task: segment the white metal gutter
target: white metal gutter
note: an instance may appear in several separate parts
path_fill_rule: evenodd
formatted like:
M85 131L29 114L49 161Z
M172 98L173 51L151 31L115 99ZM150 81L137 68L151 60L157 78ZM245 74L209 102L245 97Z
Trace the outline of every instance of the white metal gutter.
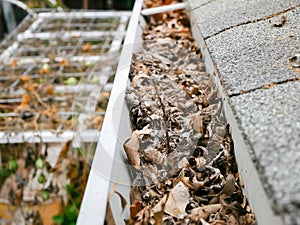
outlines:
M106 213L107 199L113 185L118 182L117 190L126 198L129 199L130 186L131 182L126 165L123 160L124 156L123 147L123 142L130 137L131 133L129 122L129 113L125 103L125 93L128 82L128 77L132 56L139 33L141 37L142 28L138 25L141 23L141 12L143 0L136 0L131 18L129 24L125 40L118 67L106 112L106 116L102 128L99 140L94 157L86 188L77 222L77 225L99 225L104 223ZM123 224L126 217L128 216L121 214L121 205L118 198L113 197L110 203L115 212L113 212L116 224Z

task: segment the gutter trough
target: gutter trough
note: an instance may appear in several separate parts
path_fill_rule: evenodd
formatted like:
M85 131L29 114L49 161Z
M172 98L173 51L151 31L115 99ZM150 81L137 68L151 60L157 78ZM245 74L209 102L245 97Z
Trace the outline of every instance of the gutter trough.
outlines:
M128 203L130 202L130 189L132 182L129 172L129 166L126 162L126 155L123 149L123 143L131 136L131 132L129 113L125 100L125 93L129 83L128 77L133 53L137 51L142 40L142 34L145 21L142 15L148 15L156 11L153 9L148 9L142 10L143 1L137 0L135 4L127 32L121 55L119 64L106 113L106 115L100 135L92 166L77 223L79 225L87 224L92 225L104 224L105 218L108 208L111 210L115 224L124 224L124 219L129 219L129 203L123 211L121 207L121 202L119 196L110 194L112 189L124 197ZM210 53L195 21L194 17L190 14L191 29L195 40L199 43L207 71L213 78L218 88L219 96L221 97L226 118L230 126L230 130L234 144L234 151L240 177L240 182L244 184L243 191L248 200L252 210L254 211L258 225L272 224L273 225L279 225L283 224L281 217L275 214L271 206L271 203L265 192L257 169L252 160L253 158L250 154L250 146L246 141L237 122L236 117L229 99L221 83L219 73L211 57ZM187 3L181 3L180 8L187 7Z
M250 145L245 140L237 121L230 99L226 93L224 87L221 82L218 70L213 61L204 39L197 25L193 16L190 16L192 33L195 39L199 44L206 67L207 72L212 75L217 86L223 103L224 111L227 121L230 125L230 129L234 145L235 155L241 180L244 184L244 193L247 197L252 209L255 213L258 224L270 224L279 225L283 224L281 217L275 214L271 206L271 202L268 198L263 187L263 185L260 179L259 173L253 161L253 157L250 153Z

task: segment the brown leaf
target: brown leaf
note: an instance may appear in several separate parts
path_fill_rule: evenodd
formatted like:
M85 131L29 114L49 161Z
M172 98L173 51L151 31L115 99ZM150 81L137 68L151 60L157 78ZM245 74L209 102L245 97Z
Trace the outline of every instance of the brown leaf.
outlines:
M65 59L63 59L60 61L60 65L64 67L69 66L69 61Z
M46 88L46 93L49 95L54 95L55 93L55 89L53 85L48 85Z
M256 221L254 213L248 213L245 217L245 219L248 225L249 224L255 224Z
M300 68L300 54L296 54L296 55L290 58L289 61L292 67L296 68Z
M119 196L121 201L122 211L123 212L127 204L127 202L125 198L124 199L123 195L116 191L113 193L115 193Z
M229 174L226 179L225 185L223 189L220 194L225 194L229 196L232 196L230 195L234 192L235 188L235 177L231 174Z
M282 16L278 22L273 23L273 25L271 26L276 27L281 27L285 24L287 20L285 16Z
M187 188L185 186L182 182L180 182L170 191L165 207L165 212L172 216L176 217L178 218L181 214L185 214L185 210L187 203L188 205L190 195Z
M37 84L33 84L25 83L23 86L24 89L30 92L34 92L36 90L37 86Z
M160 211L164 211L165 207L165 204L167 200L168 196L166 193L160 200L152 209L152 211L154 214L160 212Z
M210 225L210 224L206 222L203 218L200 218L201 225Z
M139 201L135 203L130 206L130 218L134 218L138 212L142 209L142 205L141 201Z
M164 211L165 210L161 210L161 211L154 213L154 217L155 223L157 225L162 225L163 221ZM163 203L163 209L164 209L165 205Z
M89 43L87 43L82 47L82 51L86 52L90 50L91 48L91 43L87 42Z
M224 221L220 220L215 220L210 224L213 225L226 225L226 223Z
M114 220L111 208L109 201L108 200L107 205L105 217L105 224L108 225L116 225Z
M127 156L131 164L132 165L137 169L139 170L140 168L140 162L139 147L140 149L138 135L136 132L133 132L131 138L127 140L124 144L124 148Z
M70 146L71 142L72 144L72 139L71 139L67 141L66 141L64 145L61 150L59 157L59 158L63 158L67 156L66 155Z
M191 118L193 129L197 131L201 134L203 134L203 118L200 114L200 111L199 113L193 114L192 113Z
M226 179L224 187L217 195L210 200L210 204L212 204L219 203L220 201L220 197L223 193L224 194L228 196L232 196L230 195L234 192L235 188L235 179L233 175L231 174L229 174Z
M136 214L135 218L134 218L130 220L129 224L140 225L149 224L149 223L151 216L151 210L150 206L147 206L144 208Z
M40 214L40 218L42 218L43 224L53 224L53 222L52 217L62 212L62 202L61 198L52 198L47 201L36 205L28 204L22 204L22 210L23 214L27 214L29 212L35 211L39 213ZM10 221L15 217L17 212L20 208L7 203L2 203L1 201L0 206L0 218L10 220Z
M148 148L143 151L144 155L144 158L148 161L150 161L154 163L155 164L162 165L164 161L164 155L156 149L150 146Z
M265 89L269 89L277 86L277 84L275 83L270 83L272 84L264 85L263 88Z
M27 75L23 76L21 76L20 79L22 82L26 82L30 80L31 78L31 76Z
M183 183L188 187L194 190L198 190L203 187L204 187L205 183L205 181L198 181L196 177L194 177L191 181L189 177L183 177L182 180Z
M23 94L22 97L21 106L26 106L32 101L32 97L28 94Z
M195 208L192 210L191 214L195 214L199 216L199 217L204 219L206 220L210 215L215 213L221 208L221 204L210 204L212 205L207 205Z
M17 65L17 60L15 59L13 59L10 65L12 66L10 67L16 67Z
M239 223L237 219L232 215L230 215L232 214L228 215L227 224L230 225L239 225Z

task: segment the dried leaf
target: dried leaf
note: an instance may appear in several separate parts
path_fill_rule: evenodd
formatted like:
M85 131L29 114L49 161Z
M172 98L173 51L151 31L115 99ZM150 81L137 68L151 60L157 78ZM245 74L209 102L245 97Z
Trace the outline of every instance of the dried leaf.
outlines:
M134 55L129 78L132 83L126 94L126 100L129 108L133 131L137 133L137 137L133 137L123 145L131 143L130 150L125 151L131 163L136 161L134 166L138 165L141 182L142 186L131 185L131 199L133 203L140 202L143 206L152 207L151 213L142 209L132 219L129 224L184 224L200 224L207 225L215 221L215 225L226 224L227 216L230 212L221 215L222 209L222 204L207 204L214 193L218 203L221 197L230 196L235 189L235 180L231 181L231 175L225 183L223 175L229 172L236 174L233 158L230 153L232 148L228 127L225 123L221 100L218 95L217 89L206 72L202 72L203 64L199 59L199 48L193 40L188 27L188 20L185 14L178 11L174 11L149 17L150 22L144 32L144 39L147 40L140 53ZM160 1L154 2L146 0L145 6L158 6L164 3ZM199 206L205 207L196 209L196 214L189 214L193 209ZM145 129L151 130L146 134L138 133ZM206 222L202 217L206 218L218 212ZM203 192L202 199L197 195ZM151 221L143 218L148 218L150 213ZM246 217L241 216L239 222Z
M36 90L37 86L37 84L35 84L25 83L23 86L24 89L30 92L34 92Z
M183 177L182 182L188 187L194 190L199 190L199 189L204 187L205 183L205 181L198 181L196 177L193 177L193 178L191 181L189 177Z
M201 225L210 225L210 224L206 222L203 218L200 218Z
M231 214L229 216L228 214L227 221L227 225L239 225L239 223L237 219Z
M296 54L296 55L290 58L289 61L292 67L296 68L300 68L300 54Z
M219 203L220 201L220 197L223 193L224 194L228 196L232 196L230 195L234 192L235 188L235 179L233 175L231 174L229 174L226 179L224 187L216 196L211 199L209 203L212 204Z
M130 206L130 218L134 218L138 212L142 209L142 203L143 202L139 201L135 203Z
M256 221L254 213L249 213L245 216L246 218L245 219L248 224L255 224Z
M202 136L203 132L203 118L200 114L200 113L201 112L197 113L191 115L191 119L192 125L194 130L198 131Z
M46 63L44 64L43 65L39 72L41 74L39 75L50 74L50 68L49 64Z
M185 186L182 182L180 182L170 191L165 207L165 212L168 213L168 214L178 218L180 215L185 214L186 214L185 210L187 203L188 205L190 195L187 188Z
M28 94L23 94L22 96L22 100L20 105L22 106L26 106L32 101L32 97Z
M164 161L164 155L156 149L150 146L148 148L143 151L144 155L144 158L148 161L150 161L154 163L155 164L162 165Z
M107 207L105 217L105 224L108 225L116 225L114 220L111 208L109 201L107 203Z
M115 193L119 196L121 201L122 211L123 212L127 204L127 202L125 198L124 198L122 194L121 194L117 191L113 192Z
M225 222L221 220L215 220L209 225L226 225L226 222Z
M146 206L146 207L142 209L142 210L138 212L134 218L129 221L129 224L140 225L149 224L149 223L151 216L151 208L150 206Z
M129 160L131 164L132 165L137 169L139 170L140 169L140 165L139 144L138 134L135 132L133 132L131 138L124 143L124 149Z
M23 75L25 76L21 76L20 79L22 82L26 82L30 80L31 80L31 76L27 75Z
M91 48L91 43L87 42L89 43L87 43L82 47L82 51L86 52L90 50Z
M52 85L48 85L46 88L46 93L49 95L54 95L55 93L55 87Z
M156 213L154 213L154 217L155 223L157 225L162 225L163 221L164 211L165 210L160 211Z
M65 59L63 59L60 61L60 65L64 67L69 66L69 61Z
M199 216L199 217L204 219L205 220L212 214L216 213L221 207L221 204L210 204L212 205L207 205L195 208L192 210L191 214L195 214Z
M138 173L136 178L134 180L131 187L130 198L130 202L133 203L137 202L142 200L142 191L144 190L143 187L145 186L145 182L144 181L142 177L141 179L141 175L142 174Z
M123 212L127 204L127 202L123 195L119 192L116 190L118 185L120 184L118 183L114 183L114 184L107 198L107 202L109 202L113 194L117 194L119 196L121 201L122 211Z
M10 67L16 67L17 65L17 61L18 60L14 59L12 60L10 65L12 66Z
M228 177L227 175L225 185L220 194L226 194L228 196L232 196L230 195L234 192L235 188L235 178L232 174L228 174Z
M273 23L273 25L271 26L276 27L281 27L285 24L287 20L285 16L281 16L281 17L278 22Z
M155 213L157 213L164 210L166 201L167 201L168 196L169 195L165 194L156 205L152 208L152 212Z
M71 143L72 143L72 139L71 139L67 141L66 141L64 145L61 150L59 157L60 158L65 158Z

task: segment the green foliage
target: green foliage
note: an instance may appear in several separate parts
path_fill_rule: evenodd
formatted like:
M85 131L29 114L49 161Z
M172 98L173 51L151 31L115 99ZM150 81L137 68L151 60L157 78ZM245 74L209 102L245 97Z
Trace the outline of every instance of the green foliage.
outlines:
M80 193L77 188L70 184L66 186L66 189L70 199L66 207L64 207L64 211L60 214L53 217L52 216L53 222L57 225L76 225L76 223L78 215L78 211L81 202Z
M43 183L46 181L46 178L42 172L38 177L38 182L42 184Z
M76 85L78 82L76 78L72 77L69 78L65 81L64 82L65 84L70 85Z
M68 194L70 195L72 199L77 199L80 195L79 191L72 185L70 184L71 185L66 185L66 189Z
M42 193L42 197L44 201L49 199L50 195L49 191L43 190Z
M18 164L17 164L16 160L11 157L10 158L8 162L8 169L12 172L16 172L18 168Z
M48 0L44 1L46 0L26 0L25 3L26 4L31 8L56 8L60 7L62 8L66 8L63 3L62 0L56 0L56 3L58 4L54 4L50 1Z
M6 178L8 178L12 173L9 169L5 168L0 168L0 185L1 187Z
M55 216L53 216L52 219L55 224L63 224L64 220L64 216L61 214Z
M36 168L38 169L42 169L44 165L44 162L42 158L40 157L39 156L35 163Z

